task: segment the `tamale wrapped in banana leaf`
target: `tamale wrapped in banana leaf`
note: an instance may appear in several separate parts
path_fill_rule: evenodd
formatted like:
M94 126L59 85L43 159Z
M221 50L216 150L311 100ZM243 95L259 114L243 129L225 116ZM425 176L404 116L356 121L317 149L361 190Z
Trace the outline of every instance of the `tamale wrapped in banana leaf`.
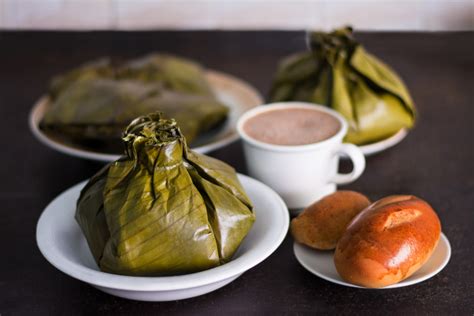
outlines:
M146 83L152 83L159 84L168 89L185 93L213 96L212 91L205 77L203 68L197 63L187 59L167 54L157 54L155 53L136 59L124 62L113 61L109 58L103 58L89 62L65 74L54 77L51 83L50 90L50 95L55 97L75 82L96 79L131 80Z
M106 166L93 177L83 189L77 203L76 218L85 236L92 253L100 269L111 273L136 276L151 276L174 275L196 272L218 266L230 260L251 228L255 218L251 203L239 181L233 168L223 162L207 156L195 153L187 147L186 141L173 119L163 119L160 113L154 113L134 120L127 128L123 137L126 149L126 156Z
M91 141L110 142L114 141L118 143L123 129L136 117L157 111L162 111L167 118L175 117L185 136L190 143L200 134L210 129L226 119L229 109L216 99L205 77L203 69L197 64L188 60L168 55L155 54L120 64L112 63L108 58L89 63L64 75L53 79L50 89L51 102L40 124L41 128L48 132L68 137L74 141L83 142Z
M295 100L315 103L328 106L340 112L349 122L349 130L344 141L360 145L369 143L389 137L403 128L411 128L415 120L415 107L407 89L402 81L392 69L374 56L368 53L354 38L350 26L329 33L315 32L307 34L310 51L296 54L288 57L282 61L276 74L270 94L270 99L274 102Z
M213 97L202 95L187 94L165 89L160 85L152 84L146 84L129 80L114 81L109 79L96 79L76 82L72 84L62 93L57 98L43 118L41 125L42 129L69 135L73 139L85 139L107 141L118 139L126 126L135 118L141 115L158 111L164 112L168 118L175 117L182 128L184 134L191 143L201 132L208 130L225 119L229 110Z

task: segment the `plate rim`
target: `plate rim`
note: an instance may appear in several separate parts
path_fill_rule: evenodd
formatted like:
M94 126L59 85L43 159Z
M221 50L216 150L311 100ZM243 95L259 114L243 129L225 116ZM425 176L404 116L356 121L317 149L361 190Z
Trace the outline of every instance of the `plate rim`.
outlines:
M379 153L393 147L402 141L408 134L409 130L406 128L401 128L400 130L391 136L373 143L371 143L364 145L358 146L366 157Z
M293 253L299 264L309 272L315 275L320 278L325 280L331 283L343 286L361 289L370 290L382 290L398 288L414 285L425 281L433 277L443 270L449 262L451 257L452 253L451 245L446 235L442 232L441 232L439 241L436 247L440 247L441 241L444 242L447 249L447 253L440 265L432 272L413 280L406 279L394 284L385 287L377 288L370 288L357 285L349 283L343 280L336 280L322 273L316 271L300 258L298 254L298 248L304 249L305 247L310 248L295 241L294 240L293 247ZM333 250L329 250L328 252L333 252ZM423 264L424 266L428 261Z
M58 152L74 157L97 161L110 162L117 159L122 155L104 153L78 148L55 140L51 138L39 128L40 115L49 100L48 94L42 94L35 102L28 115L28 123L30 130L37 140L47 147L51 148ZM243 88L253 97L258 104L252 106L251 108L258 106L264 103L264 99L261 93L252 85L246 81L230 74L216 70L206 69L205 74L206 78L211 81L218 78ZM206 153L228 145L240 138L234 125L232 133L219 140L193 148L192 149L200 153Z
M56 268L69 276L94 286L104 287L119 290L148 292L182 290L200 287L208 285L238 276L259 264L269 257L283 242L288 232L290 217L286 205L278 194L269 187L261 182L243 174L237 174L240 181L249 183L253 186L257 186L266 191L270 199L275 200L279 206L278 210L283 224L279 229L277 240L268 244L264 250L254 251L257 256L242 256L220 266L202 271L179 276L149 277L125 276L98 271L70 261L65 256L61 256L57 250L53 251L49 250L50 245L48 238L44 237L43 231L47 227L44 223L54 205L63 199L67 195L84 186L88 180L83 181L70 187L59 194L45 207L38 220L36 227L36 240L37 246L45 259Z

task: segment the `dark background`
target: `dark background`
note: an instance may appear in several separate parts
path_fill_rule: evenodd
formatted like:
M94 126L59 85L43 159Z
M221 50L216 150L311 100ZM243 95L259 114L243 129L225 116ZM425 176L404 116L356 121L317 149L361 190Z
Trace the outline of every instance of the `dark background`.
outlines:
M451 261L443 271L431 279L410 287L387 290L363 290L344 287L327 282L309 273L297 263L292 252L292 238L288 236L278 250L265 261L225 287L204 296L175 302L153 303L129 301L105 294L58 271L41 256L35 241L36 223L44 207L59 193L96 172L102 164L63 155L47 148L34 139L27 126L28 114L36 99L46 91L50 78L85 61L103 56L130 58L154 51L164 51L193 58L210 68L227 72L246 80L266 95L278 60L288 54L304 49L304 32L177 32L0 32L0 244L0 315L153 314L176 313L180 314L244 312L261 313L279 313L398 314L437 314L470 315L474 314L474 208L474 158L473 137L474 101L473 95L474 33L358 33L358 37L368 50L393 66L404 79L418 107L419 115L416 127L400 145L367 159L367 168L361 179L343 188L361 191L374 200L387 195L402 193L417 195L429 201L437 211L453 250ZM246 173L240 143L237 142L210 154L233 165L240 172Z

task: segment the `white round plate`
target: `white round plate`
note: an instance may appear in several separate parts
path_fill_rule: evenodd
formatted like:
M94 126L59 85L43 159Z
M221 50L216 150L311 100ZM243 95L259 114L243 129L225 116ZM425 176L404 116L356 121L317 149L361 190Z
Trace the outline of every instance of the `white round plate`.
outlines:
M236 123L241 114L254 107L263 104L263 99L259 92L249 84L242 80L227 74L215 71L207 70L206 77L218 99L230 109L229 114L225 122L219 127L201 135L193 142L193 150L200 153L206 153L225 146L238 139L238 135L236 129ZM43 95L36 103L32 109L29 116L29 126L34 136L41 142L49 147L65 154L82 158L93 160L109 162L118 159L121 155L97 152L71 143L67 143L46 133L39 128L39 124L43 117L49 104L49 98Z
M333 261L334 251L321 251L315 250L295 242L294 245L294 253L299 263L310 272L321 278L334 283L350 287L361 288L367 289L344 281L338 274ZM436 248L429 260L417 271L410 277L398 283L381 288L379 289L388 289L409 286L426 280L432 277L441 271L447 264L451 256L451 246L446 236L442 232Z
M365 156L370 156L374 154L378 153L396 145L400 142L406 137L408 133L407 129L404 128L400 130L395 134L383 140L373 143L365 145L359 146L359 147Z
M87 283L107 293L129 299L147 301L164 301L184 299L204 294L215 290L229 283L264 260L274 252L286 236L289 224L289 213L282 199L270 188L254 179L240 174L239 179L253 203L256 216L256 221L231 261L221 266L204 271L185 275L161 277L138 277L118 275L102 272L98 268L89 249L86 241L74 217L77 199L86 181L80 183L67 190L54 199L46 208L38 221L36 235L38 247L43 255L53 266L72 277Z

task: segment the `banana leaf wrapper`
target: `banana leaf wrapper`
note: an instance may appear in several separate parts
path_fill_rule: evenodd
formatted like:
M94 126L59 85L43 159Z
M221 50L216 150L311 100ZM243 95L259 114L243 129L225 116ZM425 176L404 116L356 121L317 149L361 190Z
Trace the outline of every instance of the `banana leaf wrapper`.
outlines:
M196 94L208 96L214 96L210 86L206 79L204 70L199 64L187 59L165 54L152 54L125 62L113 61L109 58L103 58L89 62L65 74L54 77L51 82L49 92L52 99L56 98L69 87L77 82L98 79L124 80L158 84L169 90L192 94Z
M129 123L138 116L159 111L169 118L176 118L186 138L191 142L201 133L210 129L226 119L229 109L211 96L185 93L164 88L161 84L145 83L133 80L115 80L98 78L94 79L80 80L73 83L59 95L51 105L40 124L41 129L57 134L66 135L76 141L108 141L119 140L122 132Z
M115 69L113 68L111 60L108 58L103 58L86 63L80 67L72 70L65 74L56 76L52 79L50 84L49 91L49 95L51 99L55 99L64 91L71 85L80 82L102 78L103 79L114 79L116 75L115 74Z
M139 59L129 61L117 69L117 79L135 80L147 83L160 83L169 90L192 94L196 94L208 96L213 96L212 90L205 77L204 71L200 65L190 60L170 55L162 54L152 54Z
M135 119L127 128L123 138L126 149L126 156L106 166L93 177L83 189L77 203L76 218L85 236L94 258L101 270L111 273L135 276L157 276L186 274L211 268L229 262L255 221L252 204L238 180L234 169L221 161L189 151L185 140L174 120L163 119L159 112Z
M360 145L377 141L389 137L403 128L411 128L415 121L415 106L406 87L395 71L374 56L368 53L353 37L351 28L343 28L330 33L314 32L309 34L308 39L310 51L292 55L282 61L276 74L270 94L270 99L274 102L295 100L315 103L329 106L342 114L349 123L349 129L344 141Z

